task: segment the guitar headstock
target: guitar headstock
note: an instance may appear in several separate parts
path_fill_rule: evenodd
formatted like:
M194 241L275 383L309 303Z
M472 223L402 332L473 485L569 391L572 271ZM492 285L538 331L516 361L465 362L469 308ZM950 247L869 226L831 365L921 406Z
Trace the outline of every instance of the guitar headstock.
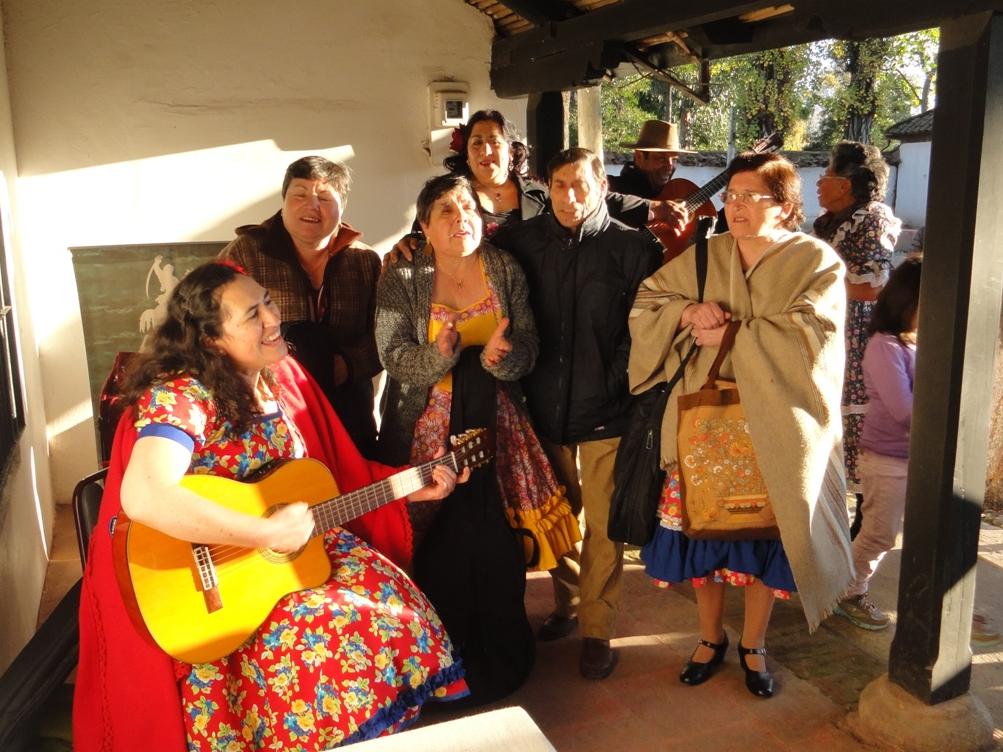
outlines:
M774 132L755 142L750 150L756 153L770 153L778 151L783 147L783 135L778 132Z
M495 446L495 438L492 430L481 427L467 430L450 438L457 467L461 469L465 467L476 468L489 462L493 458Z

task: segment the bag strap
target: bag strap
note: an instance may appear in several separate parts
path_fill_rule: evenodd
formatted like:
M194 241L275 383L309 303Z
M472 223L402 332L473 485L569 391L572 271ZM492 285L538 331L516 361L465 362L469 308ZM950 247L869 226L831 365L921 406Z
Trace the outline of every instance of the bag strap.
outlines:
M698 219L696 234L696 268L698 288L698 302L703 302L703 299L708 268L708 240L715 218L703 216Z
M698 302L703 302L708 266L708 240L715 218L702 216L698 221L696 232L696 251L695 255L698 292ZM670 393L678 381L682 378L685 368L698 347L694 339L673 376L665 385L664 389Z
M712 364L708 374L707 380L701 388L701 390L713 389L719 375L719 371L725 357L732 347L738 330L741 325L740 321L730 321L727 325L716 357Z

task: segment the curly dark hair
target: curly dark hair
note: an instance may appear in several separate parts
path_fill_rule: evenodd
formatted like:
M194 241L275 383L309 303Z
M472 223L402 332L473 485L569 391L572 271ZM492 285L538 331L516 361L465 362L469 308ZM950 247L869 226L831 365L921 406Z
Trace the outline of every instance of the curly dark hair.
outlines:
M729 181L736 174L744 172L753 172L762 177L775 201L782 203L787 202L793 204L793 211L782 224L787 230L794 231L799 229L805 218L800 177L794 164L784 157L775 153L758 153L749 151L741 153L734 157L727 169Z
M261 412L252 389L227 355L210 344L222 335L223 313L220 303L223 289L242 274L233 265L212 261L198 267L184 277L174 289L168 301L166 318L152 334L149 347L131 362L121 390L124 404L133 404L151 387L182 375L198 379L212 394L221 416L241 434ZM269 384L275 385L270 372L264 371L263 376Z
M830 167L833 174L849 179L852 193L857 203L866 203L870 201L883 201L886 192L888 176L888 168L877 146L851 141L840 141L833 149L830 156Z
M890 276L888 282L878 295L868 327L868 334L883 333L895 335L902 339L902 335L912 331L914 317L919 305L920 286L922 265L921 259L913 257L903 260Z
M499 127L505 140L509 145L511 157L509 169L510 174L522 176L527 175L529 149L527 145L521 141L513 125L498 110L479 110L470 117L465 125L460 127L460 132L462 136L462 146L458 152L445 158L443 163L449 172L467 177L473 177L468 163L467 147L472 130L477 123L485 121L491 121Z

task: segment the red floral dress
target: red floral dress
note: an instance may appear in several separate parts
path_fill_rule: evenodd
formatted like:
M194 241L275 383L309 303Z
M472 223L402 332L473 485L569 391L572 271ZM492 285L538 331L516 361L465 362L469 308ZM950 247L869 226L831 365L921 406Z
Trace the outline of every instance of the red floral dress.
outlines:
M266 749L299 752L322 750L396 731L415 719L427 699L455 699L467 694L460 667L453 660L451 643L431 605L399 568L352 534L340 529L325 535L325 546L333 565L332 576L324 585L288 595L277 604L257 632L233 654L212 663L194 664L176 663L189 750L237 752ZM190 471L240 479L274 459L303 456L303 443L280 411L262 417L240 436L217 415L210 392L194 378L179 378L151 389L138 404L136 426L142 436L154 435L172 439L193 449Z

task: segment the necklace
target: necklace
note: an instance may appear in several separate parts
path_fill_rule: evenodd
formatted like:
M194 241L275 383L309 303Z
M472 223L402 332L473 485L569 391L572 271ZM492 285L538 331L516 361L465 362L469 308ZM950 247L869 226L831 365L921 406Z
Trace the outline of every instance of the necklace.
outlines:
M452 280L457 288L462 290L464 285L464 281L461 275L461 267L465 267L465 260L471 256L460 256L454 268L453 272L448 271L443 263L444 257L440 259L436 265L437 269L442 271L446 276Z
M505 185L497 186L484 184L478 181L476 183L476 187L486 194L493 197L494 201L501 201L503 197Z

